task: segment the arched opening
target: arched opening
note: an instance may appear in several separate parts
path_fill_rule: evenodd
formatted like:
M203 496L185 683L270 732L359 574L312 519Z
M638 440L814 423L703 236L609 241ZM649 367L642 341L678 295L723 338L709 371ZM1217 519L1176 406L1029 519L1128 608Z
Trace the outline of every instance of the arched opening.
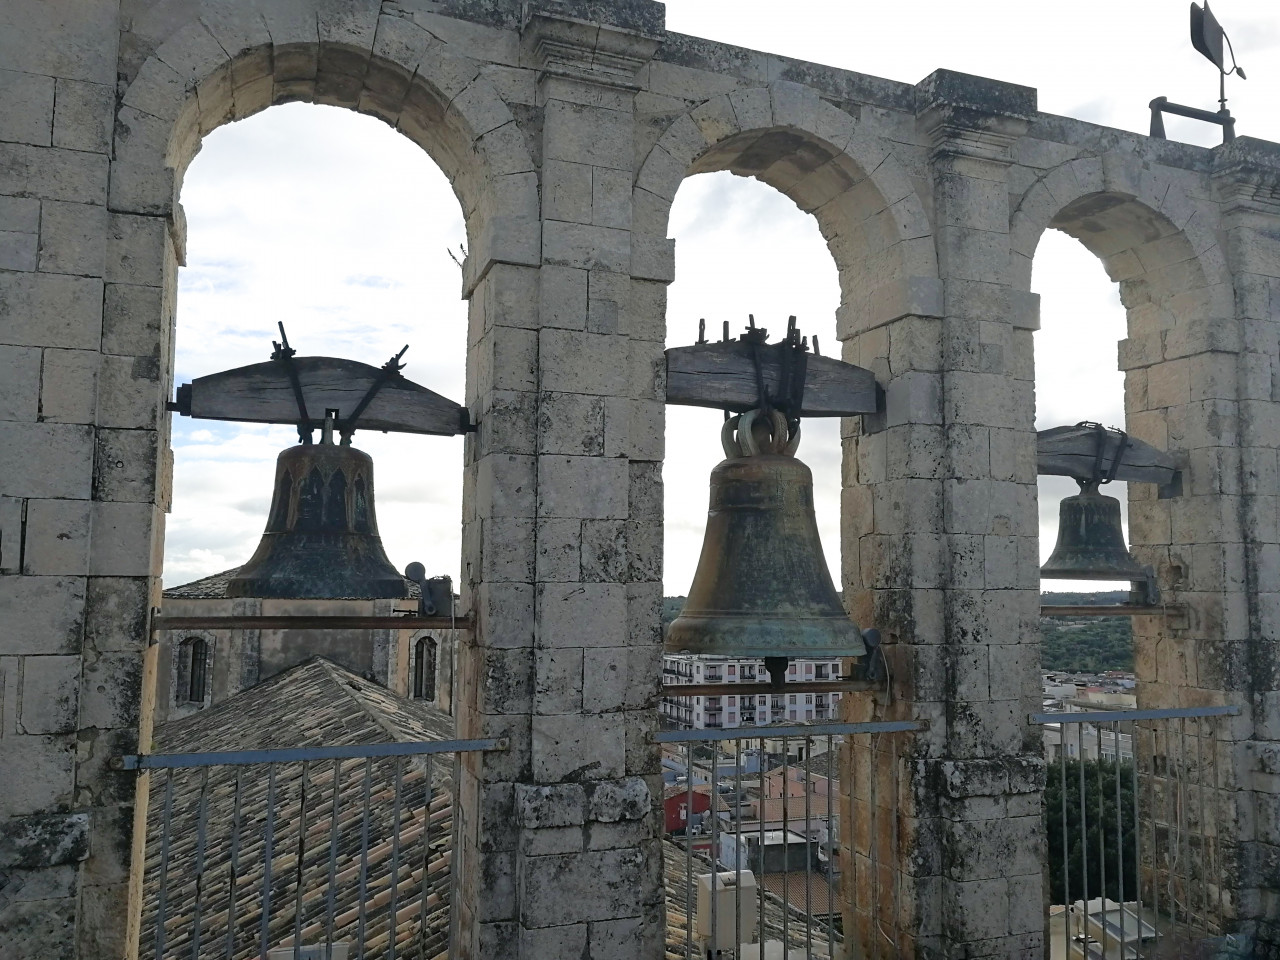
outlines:
M175 383L269 358L280 320L299 354L337 356L380 365L407 343L405 376L459 402L464 395L466 303L458 299L459 269L448 254L465 244L463 218L446 177L418 147L377 120L334 107L289 103L209 133L184 178L182 197L188 225L187 265L179 272ZM220 573L248 559L264 530L278 451L298 441L295 428L173 417L174 497L165 540L165 586ZM430 572L458 577L461 503L461 439L358 431L352 442L375 460L379 529L387 554L398 569L420 559ZM429 472L417 468L423 459L442 466Z
M1051 229L1042 237L1034 259L1032 289L1040 295L1040 329L1034 333L1036 428L1040 430L1088 421L1126 430L1124 376L1115 363L1117 344L1125 335L1126 317L1119 290L1095 255L1064 233ZM1134 663L1130 619L1118 618L1044 618L1041 623L1041 671L1063 676L1051 689L1067 690L1068 674L1083 677L1114 671L1132 672ZM1040 587L1044 604L1127 602L1130 583L1119 581L1041 579ZM1039 476L1037 485L1040 543L1039 562L1044 563L1054 549L1059 532L1061 500L1079 493L1079 485L1069 477ZM1099 493L1119 499L1125 531L1129 531L1127 483L1118 481L1100 486Z
M685 346L696 342L701 318L709 340L721 340L725 322L733 340L745 332L750 314L775 343L785 334L789 315L795 317L812 350L815 336L824 355L839 355L835 316L841 300L838 272L815 219L776 189L725 170L690 177L681 187L672 206L669 232L676 240L676 280L668 287L667 347ZM725 457L718 440L724 418L720 410L672 405L667 407L666 452L664 463L664 619L674 619L693 579L707 524L708 484L712 469ZM839 419L805 418L796 455L813 474L813 506L828 569L837 585L840 577L841 439ZM829 694L816 703L812 694L787 706L783 696L666 699L663 717L682 726L752 727L782 720L832 719L838 697ZM726 678L767 677L759 661L725 662ZM829 675L832 661L792 663L800 678L819 667ZM678 672L682 665L672 658L667 669Z
M436 639L429 637L422 637L417 640L414 647L412 673L412 695L414 699L425 700L436 700L437 657L438 645Z
M1205 273L1215 254L1206 238L1193 236L1196 223L1184 212L1185 227L1179 228L1161 208L1120 192L1087 193L1065 204L1049 222L1035 252L1035 283L1041 294L1041 330L1036 335L1037 429L1091 419L1112 425L1160 450L1176 451L1188 441L1188 416L1201 398L1192 396L1187 355L1196 352L1196 333L1216 311L1221 289ZM1183 560L1171 549L1173 500L1160 499L1156 485L1111 483L1101 491L1119 499L1132 555L1153 569L1165 596L1182 586ZM1131 628L1151 629L1147 622L1110 619L1069 623L1070 641L1055 636L1060 625L1047 625L1044 667L1137 670L1140 660ZM1042 561L1054 547L1060 499L1077 491L1073 480L1053 477L1039 480ZM1081 581L1043 582L1042 590L1097 592L1104 603L1127 600L1129 582ZM1096 257L1110 282L1097 272ZM1024 226L1015 216L1015 234Z

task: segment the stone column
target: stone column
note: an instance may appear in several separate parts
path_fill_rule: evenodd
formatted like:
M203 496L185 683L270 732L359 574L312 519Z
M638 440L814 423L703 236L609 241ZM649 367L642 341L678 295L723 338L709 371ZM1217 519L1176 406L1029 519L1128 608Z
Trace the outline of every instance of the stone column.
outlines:
M661 318L637 317L631 302L632 275L646 275L646 253L669 273L670 249L642 250L632 246L631 209L635 77L659 44L664 22L660 3L631 4L616 12L583 3L532 3L523 23L523 54L536 68L536 103L525 133L540 140L542 201L537 268L494 265L472 293L473 356L469 402L480 407L480 432L469 447L465 576L478 620L475 644L460 655L461 693L457 707L462 735L508 735L511 750L466 760L460 793L462 889L457 906L461 928L456 947L462 957L660 957L662 948L661 783L654 733L660 672L662 365Z
M126 956L135 777L111 766L149 734L150 705L144 698L148 608L158 602L159 547L170 478L162 410L170 373L168 330L136 329L136 315L160 316L158 278L176 267L171 190L142 190L126 169L109 171L117 74L118 10L106 3L76 2L60 8L22 0L0 12L0 237L0 561L0 762L6 772L0 795L0 951L9 958Z
M1273 302L1280 279L1280 148L1243 137L1214 150L1212 181L1221 205L1221 243L1234 294L1233 315L1193 320L1175 316L1174 327L1123 342L1120 357L1133 386L1126 389L1128 418L1181 457L1185 465L1180 496L1157 501L1154 489L1131 487L1131 524L1136 553L1158 568L1165 602L1185 606L1186 615L1134 619L1140 707L1238 706L1242 715L1211 721L1166 726L1172 737L1141 732L1137 753L1154 756L1157 801L1164 798L1163 771L1173 770L1190 783L1208 787L1185 811L1190 855L1172 880L1183 921L1189 904L1194 927L1239 934L1256 956L1269 955L1280 941L1280 784L1280 536L1277 526L1280 438L1280 329ZM1145 811L1165 843L1167 814L1159 801ZM1170 881L1159 861L1145 867L1165 891Z
M873 738L853 745L846 775L853 815L845 836L854 867L845 880L846 925L865 956L1016 956L1039 950L1043 940L1041 789L1043 746L1027 715L1038 697L1038 580L1031 347L1032 302L1009 291L1008 185L1009 148L1036 110L1034 90L940 70L917 86L918 131L927 143L940 285L902 277L909 313L857 335L845 355L875 369L886 385L886 413L855 429L845 504L846 556L856 549L857 567L846 572L856 617L885 631L895 701L874 709L867 697L847 697L846 717L924 720L929 729L914 736Z

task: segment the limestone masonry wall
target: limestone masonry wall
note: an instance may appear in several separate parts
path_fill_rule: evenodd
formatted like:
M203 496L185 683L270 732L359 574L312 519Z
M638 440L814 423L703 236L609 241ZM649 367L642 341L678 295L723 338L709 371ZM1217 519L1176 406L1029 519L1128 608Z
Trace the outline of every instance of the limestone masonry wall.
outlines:
M176 271L183 259L182 175L205 133L291 99L337 105L380 116L428 152L449 177L465 212L469 250L461 293L469 302L466 406L480 430L466 440L461 594L477 628L458 652L458 735L509 738L510 750L468 756L459 784L457 957L661 957L661 783L655 743L661 647L665 298L674 270L669 207L685 176L715 169L763 179L816 217L839 270L843 356L874 371L885 391L885 411L844 425L843 586L857 621L883 630L896 688L891 706L845 696L845 717L923 719L929 726L904 745L844 757L844 929L863 943L888 936L901 957L1033 956L1043 951L1041 745L1027 717L1039 696L1034 406L1032 257L1045 228L1065 230L1097 255L1120 287L1130 324L1117 356L1126 376L1127 431L1184 458L1183 496L1162 501L1144 484L1130 485L1132 541L1186 617L1135 620L1142 705L1237 704L1243 710L1216 749L1224 772L1210 807L1229 886L1225 920L1266 942L1280 940L1280 525L1277 508L1280 432L1280 146L1243 138L1209 151L1039 113L1033 89L941 70L913 86L666 32L659 2L568 0L9 0L0 6L0 765L0 951L7 960L126 957L137 953L137 840L148 784L110 761L149 746L156 666L147 628L158 586L171 468L169 429ZM865 829L872 803L900 810L897 905L873 899ZM897 796L869 785L896 772L905 786Z

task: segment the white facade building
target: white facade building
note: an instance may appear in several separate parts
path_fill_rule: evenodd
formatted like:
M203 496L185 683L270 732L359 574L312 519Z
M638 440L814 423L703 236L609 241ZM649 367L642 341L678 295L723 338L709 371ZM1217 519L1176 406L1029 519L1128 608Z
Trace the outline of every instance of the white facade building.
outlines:
M757 690L749 695L693 696L663 696L662 715L665 720L683 729L733 728L781 723L835 720L838 714L836 705L841 693L794 693L786 691L761 693ZM765 684L770 677L761 658L737 658L684 654L665 654L663 662L663 683L669 685L677 684L734 683ZM786 680L790 683L836 680L841 676L840 660L798 658L789 662Z

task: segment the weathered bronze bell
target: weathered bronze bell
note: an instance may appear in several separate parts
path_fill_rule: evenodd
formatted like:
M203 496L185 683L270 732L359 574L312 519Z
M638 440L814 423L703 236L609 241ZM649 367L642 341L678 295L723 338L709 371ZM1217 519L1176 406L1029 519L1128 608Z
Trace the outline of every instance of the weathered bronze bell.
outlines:
M349 446L332 444L332 432L327 429L324 443L293 446L278 454L275 489L266 529L255 553L227 584L227 597L298 598L402 598L408 595L407 583L387 559L378 533L374 510L373 467L370 455Z
M678 653L763 658L776 684L789 657L862 657L866 651L860 630L843 608L822 554L814 510L812 476L808 467L793 457L799 434L789 437L786 419L776 412L766 415L754 410L726 422L721 438L728 458L716 466L711 474L708 522L700 557L684 609L668 629L666 649Z
M1152 573L1129 553L1122 527L1120 505L1116 498L1098 493L1096 481L1077 481L1081 487L1081 493L1063 499L1060 504L1060 520L1057 540L1053 552L1040 571L1042 578L1053 579L1118 580L1145 581Z

